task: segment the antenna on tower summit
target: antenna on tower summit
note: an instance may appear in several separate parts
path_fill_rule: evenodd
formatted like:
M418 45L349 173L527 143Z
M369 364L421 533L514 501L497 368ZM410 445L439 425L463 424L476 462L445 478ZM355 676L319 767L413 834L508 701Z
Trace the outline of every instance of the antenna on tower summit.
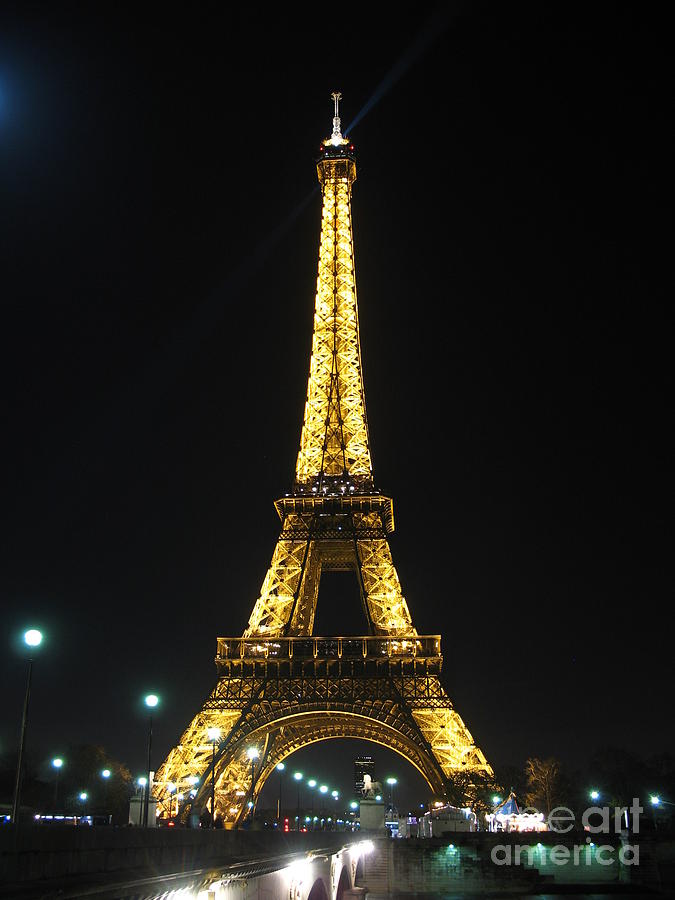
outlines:
M334 102L334 107L333 130L331 138L335 143L342 141L341 126L341 122L339 114L339 102L342 97L341 92L332 92L331 96Z

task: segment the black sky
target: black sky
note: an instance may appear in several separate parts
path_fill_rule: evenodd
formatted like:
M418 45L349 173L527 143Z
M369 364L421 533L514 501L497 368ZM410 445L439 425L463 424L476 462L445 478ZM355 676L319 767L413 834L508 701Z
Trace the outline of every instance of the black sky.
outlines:
M158 758L172 746L214 683L215 637L241 634L256 598L280 528L271 501L291 486L306 391L320 214L313 157L331 125L330 91L342 90L344 125L378 97L351 133L359 154L353 208L365 384L376 484L394 497L397 528L390 545L418 632L443 634L445 687L491 762L521 764L527 755L553 755L580 766L596 746L611 743L646 754L673 748L670 489L671 221L669 48L657 8L612 4L469 4L440 7L419 3L402 18L388 6L306 12L209 6L140 14L119 6L23 5L20 16L4 16L0 38L0 160L2 187L3 522L0 567L3 634L1 752L16 745L25 672L15 637L26 624L43 624L49 637L36 666L29 744L37 762L76 740L97 742L135 770L143 766L145 724L138 701L151 688L163 696L155 737ZM317 632L363 632L355 586L334 578L321 585Z

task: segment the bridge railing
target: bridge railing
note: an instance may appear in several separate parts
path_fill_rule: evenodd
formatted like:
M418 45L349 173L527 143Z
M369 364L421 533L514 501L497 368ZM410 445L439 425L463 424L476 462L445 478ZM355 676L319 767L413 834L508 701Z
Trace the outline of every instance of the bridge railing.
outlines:
M404 637L364 636L313 637L251 638L221 637L217 639L217 660L277 660L300 659L373 659L400 658L436 659L441 657L440 635L413 635Z

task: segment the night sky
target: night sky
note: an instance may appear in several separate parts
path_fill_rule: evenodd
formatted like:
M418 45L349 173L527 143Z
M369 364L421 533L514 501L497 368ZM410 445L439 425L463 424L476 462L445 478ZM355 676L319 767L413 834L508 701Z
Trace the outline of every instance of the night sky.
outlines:
M672 630L665 615L672 593L670 392L672 275L665 262L671 250L671 111L668 33L656 7L616 4L414 4L403 19L388 6L292 9L207 4L142 14L118 5L27 4L0 23L0 139L2 295L2 533L0 561L2 620L0 753L16 747L26 670L17 637L26 626L44 627L47 639L36 663L27 750L36 765L76 741L99 743L136 772L142 771L147 727L140 698L151 689L163 697L154 728L158 764L214 686L216 637L243 632L280 533L272 501L291 487L306 394L320 221L320 198L313 159L331 128L331 90L343 91L342 120L359 152L353 211L364 376L376 486L394 498L397 528L390 545L416 629L443 637L445 687L491 763L521 765L528 755L555 756L581 767L595 748L609 743L644 754L673 749ZM322 580L315 633L364 633L355 579L334 575ZM336 743L303 751L301 763L345 791L351 777L351 753ZM410 766L398 761L398 778L416 786ZM373 746L382 769L391 758Z

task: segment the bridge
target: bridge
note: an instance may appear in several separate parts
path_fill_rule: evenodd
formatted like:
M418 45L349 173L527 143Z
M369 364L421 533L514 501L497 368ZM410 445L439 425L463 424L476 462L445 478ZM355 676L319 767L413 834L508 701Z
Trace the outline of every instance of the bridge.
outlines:
M367 889L362 886L365 857L374 851L374 843L351 833L291 833L231 831L218 830L60 827L38 826L21 828L18 833L9 825L0 831L0 898L31 900L47 897L117 900L161 900L172 897L188 900L228 900L257 897L267 900L342 900L365 895Z
M38 826L22 828L17 836L12 826L0 827L0 900L151 900L346 900L367 895L368 900L425 896L505 894L522 895L580 892L643 895L660 887L671 871L657 863L658 858L672 858L673 838L657 848L651 835L615 835L602 846L588 845L586 832L546 835L538 833L458 833L439 838L401 840L343 832L289 833L200 829L87 828ZM639 865L621 865L621 847L627 842L639 846ZM571 864L558 866L553 855L567 849ZM514 864L502 865L505 853L512 856Z

